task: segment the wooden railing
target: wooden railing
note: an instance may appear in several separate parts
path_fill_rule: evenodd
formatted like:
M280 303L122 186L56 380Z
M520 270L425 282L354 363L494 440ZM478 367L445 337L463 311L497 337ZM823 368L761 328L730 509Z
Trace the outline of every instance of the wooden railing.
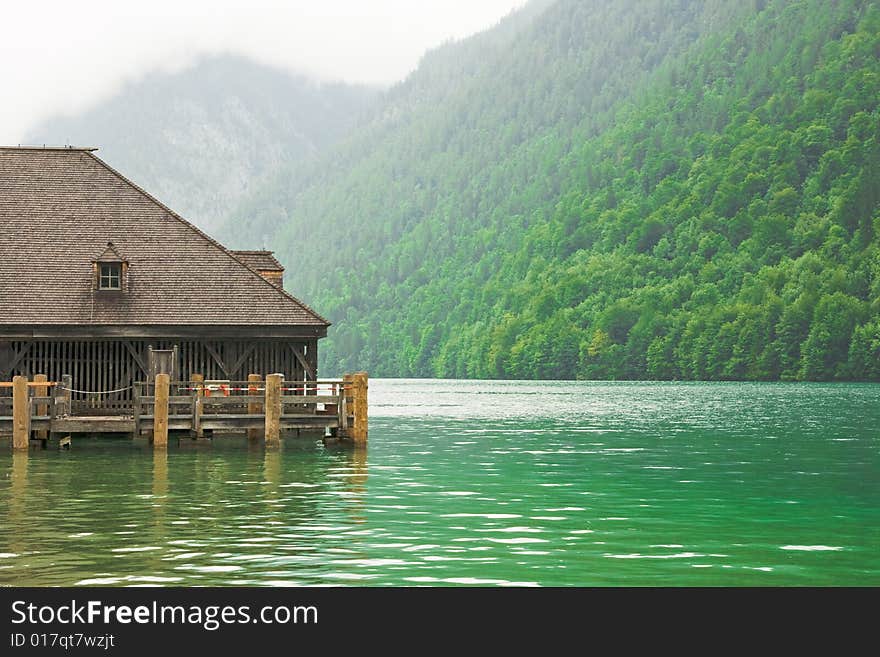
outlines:
M28 381L26 377L18 376L11 382L0 382L0 389L12 389L12 396L4 395L0 397L0 416L12 417L13 449L28 449L33 420L51 421L70 414L70 377L64 376L61 382L48 381L44 375L37 375L34 381ZM48 431L42 428L37 434L37 438L48 439Z
M329 429L332 435L352 440L356 444L364 444L367 438L367 374L346 375L342 380L301 381L284 381L282 375L274 374L263 379L253 374L248 381L169 381L168 375L157 375L155 382L136 382L133 387L133 424L135 436L147 429L161 444L167 441L168 428L190 430L197 438L207 430L246 430L252 439L264 436L267 443L277 443L282 429L318 428ZM36 438L47 439L50 431L61 430L82 418L72 417L71 400L72 389L70 377L65 375L60 382L51 382L38 375L34 382L19 376L11 382L0 382L0 419L12 424L14 449L27 449L31 435L31 424L37 420Z
M200 437L208 425L246 428L250 437L265 436L267 442L277 442L280 429L286 426L307 426L311 417L315 426L330 426L331 430L358 443L366 442L367 431L366 374L348 375L342 380L285 381L278 375L271 375L264 380L254 375L247 381L170 381L157 378L155 382L138 382L134 384L133 411L136 435L145 428L153 431L155 437L157 426L164 437L167 426L175 428L183 424ZM254 423L254 415L265 420L263 430ZM335 422L320 422L334 417Z

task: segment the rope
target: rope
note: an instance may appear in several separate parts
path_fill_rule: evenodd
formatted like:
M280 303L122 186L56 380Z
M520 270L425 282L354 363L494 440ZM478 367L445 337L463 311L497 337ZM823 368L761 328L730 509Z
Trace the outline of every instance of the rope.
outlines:
M128 387L122 388L116 390L104 391L86 391L71 389L73 388L60 387L60 389L73 393L91 395L103 395L114 394L126 391L132 389L132 385Z

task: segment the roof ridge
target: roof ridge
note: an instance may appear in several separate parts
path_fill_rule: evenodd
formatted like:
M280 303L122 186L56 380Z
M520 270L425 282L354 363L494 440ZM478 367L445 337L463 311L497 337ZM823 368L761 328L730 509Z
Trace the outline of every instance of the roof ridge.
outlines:
M20 144L16 146L6 146L0 145L0 150L15 151L35 150L40 151L84 152L93 152L99 149L96 147L80 147L67 145L63 146L47 146L46 144L40 145L22 145Z
M129 179L96 155L90 150L82 150L84 154L90 157L118 178L164 210L172 217L207 241L247 270L266 285L280 294L287 299L293 301L302 307L316 318L328 325L332 324L308 305L282 288L278 287L260 275L258 271L254 269L233 254L233 252L218 241L178 214L154 196ZM59 149L63 151L72 149Z

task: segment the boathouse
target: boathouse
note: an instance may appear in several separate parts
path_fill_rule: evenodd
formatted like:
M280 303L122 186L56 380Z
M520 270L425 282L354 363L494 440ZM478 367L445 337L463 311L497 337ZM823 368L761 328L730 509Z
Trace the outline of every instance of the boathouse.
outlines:
M130 412L133 384L166 372L172 380L188 381L195 374L210 380L244 380L250 374L283 373L288 380L316 381L319 343L330 323L283 288L283 268L269 251L230 251L97 157L92 148L0 147L0 381L43 373L51 382L70 375L73 412L105 414Z

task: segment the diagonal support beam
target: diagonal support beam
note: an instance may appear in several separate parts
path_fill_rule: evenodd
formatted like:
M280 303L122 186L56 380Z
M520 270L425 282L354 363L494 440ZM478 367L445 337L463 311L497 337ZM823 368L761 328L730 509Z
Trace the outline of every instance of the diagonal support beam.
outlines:
M227 374L231 377L235 372L238 372L245 361L251 354L254 350L256 346L256 343L251 343L244 351L240 356L231 369L231 372Z
M304 371L307 375L307 379L315 380L315 369L307 360L301 351L293 344L288 344L288 346L304 369Z
M24 357L30 350L34 342L27 342L18 352L13 355L12 359L9 364L8 369L10 371L14 370Z
M227 378L231 378L231 374L219 353L207 342L205 342L204 345L206 349L209 353L214 359L217 364L225 374Z
M147 365L144 361L140 353L133 346L130 341L124 341L123 343L129 353L133 358L142 371L143 376L145 377L149 376L149 369Z

